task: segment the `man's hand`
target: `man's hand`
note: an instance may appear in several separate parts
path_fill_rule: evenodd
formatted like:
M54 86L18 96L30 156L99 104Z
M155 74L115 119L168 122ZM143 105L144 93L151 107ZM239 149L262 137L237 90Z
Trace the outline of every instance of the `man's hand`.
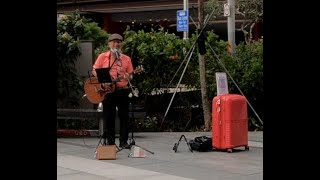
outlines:
M111 91L112 89L111 84L109 83L102 83L101 86L102 90L105 91Z
M127 79L131 80L132 79L132 75L128 74L130 73L125 73L124 76L125 79Z

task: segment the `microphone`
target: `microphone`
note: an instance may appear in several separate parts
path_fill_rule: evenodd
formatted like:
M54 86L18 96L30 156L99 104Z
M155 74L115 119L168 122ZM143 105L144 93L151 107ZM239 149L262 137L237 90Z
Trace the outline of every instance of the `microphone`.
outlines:
M114 48L110 50L116 55L116 59L119 59L120 57L120 52L118 51L119 50Z
M116 50L115 53L117 59L120 59L120 52L119 54L118 50Z

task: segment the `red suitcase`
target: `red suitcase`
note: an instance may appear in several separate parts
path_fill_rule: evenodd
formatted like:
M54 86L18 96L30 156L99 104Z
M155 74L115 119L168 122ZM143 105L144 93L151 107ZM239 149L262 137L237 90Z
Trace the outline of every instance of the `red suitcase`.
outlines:
M245 147L245 150L249 150L248 143L248 124L247 105L245 97L237 94L223 94L225 95L220 95L213 98L212 103L212 124L213 128L212 133L212 144L213 148L220 150L227 150L228 152L232 152L233 148L243 146Z

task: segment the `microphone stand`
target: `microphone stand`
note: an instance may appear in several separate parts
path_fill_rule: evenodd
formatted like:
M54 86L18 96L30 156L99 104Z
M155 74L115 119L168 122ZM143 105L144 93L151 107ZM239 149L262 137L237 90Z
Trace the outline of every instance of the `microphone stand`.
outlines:
M129 105L130 105L129 111L131 111L131 120L134 121L135 121L134 116L134 106L133 101L134 103L134 97L137 97L136 93L134 92L133 87L131 83L129 78L127 78L129 84L130 90L131 88L132 97L130 97L131 101ZM136 144L134 138L134 130L133 125L134 127L133 122L130 129L131 129L131 138L129 138L129 144L130 150L132 150L132 146L136 146L139 147L144 150L150 153L150 154L154 154L155 153L141 146ZM129 158L131 154L132 156L132 153L128 156Z

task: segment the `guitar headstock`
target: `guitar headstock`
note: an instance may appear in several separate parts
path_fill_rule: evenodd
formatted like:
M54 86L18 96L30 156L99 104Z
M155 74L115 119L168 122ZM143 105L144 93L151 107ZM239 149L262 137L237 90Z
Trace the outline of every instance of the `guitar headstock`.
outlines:
M140 73L144 71L145 71L145 70L142 65L139 65L139 67L138 65L134 71L134 74Z

